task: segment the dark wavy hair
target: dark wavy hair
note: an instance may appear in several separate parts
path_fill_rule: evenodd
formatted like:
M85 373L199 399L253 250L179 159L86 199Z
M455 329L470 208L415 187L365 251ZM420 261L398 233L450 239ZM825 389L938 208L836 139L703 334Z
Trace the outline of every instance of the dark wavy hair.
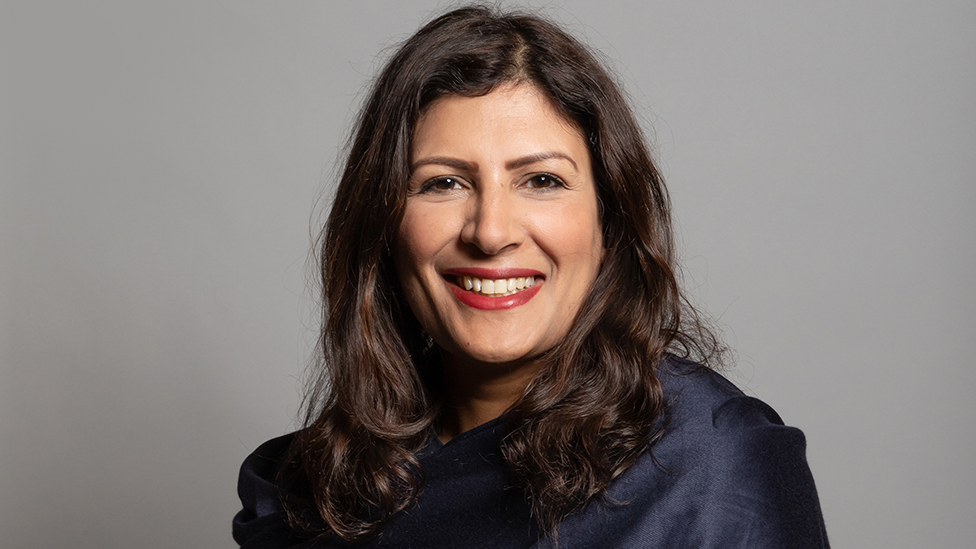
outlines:
M444 96L482 96L505 84L531 85L542 91L560 113L577 126L590 147L606 254L595 282L564 341L542 356L543 366L507 414L510 430L501 449L513 485L524 490L539 528L552 536L560 520L598 495L659 438L665 406L655 367L668 353L706 361L720 346L679 292L668 195L631 110L613 79L587 48L552 23L536 16L477 6L454 10L431 21L399 47L378 77L358 117L332 209L320 241L323 312L319 359L305 404L305 428L297 433L289 453L290 466L280 476L283 485L303 486L305 497L285 500L293 525L320 536L332 532L347 540L367 539L379 532L388 518L413 503L423 483L417 454L432 433L445 390L437 384L438 352L409 310L399 286L391 255L405 206L413 130L427 106Z

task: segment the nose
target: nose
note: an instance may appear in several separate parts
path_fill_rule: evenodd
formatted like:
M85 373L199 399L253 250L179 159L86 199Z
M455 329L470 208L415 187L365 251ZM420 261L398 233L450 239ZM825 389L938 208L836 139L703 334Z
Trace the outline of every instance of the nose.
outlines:
M518 221L518 201L504 185L496 185L489 189L482 189L477 195L471 206L461 237L463 242L474 246L487 255L497 255L512 247L517 247L524 238L524 232Z

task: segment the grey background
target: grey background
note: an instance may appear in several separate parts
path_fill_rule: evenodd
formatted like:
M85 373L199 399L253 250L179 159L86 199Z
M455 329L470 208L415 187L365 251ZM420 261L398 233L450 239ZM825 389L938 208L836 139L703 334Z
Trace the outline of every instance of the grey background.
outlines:
M103 548L232 547L228 522L239 507L234 488L238 464L258 443L291 429L317 316L306 263L311 231L328 201L331 172L362 89L391 47L446 2L279 2L177 1L148 3L117 1L3 1L0 5L0 531L3 546ZM690 291L720 321L739 356L733 379L804 430L834 547L976 547L976 423L974 354L976 245L976 4L968 1L688 2L565 1L543 7L611 59L650 133L673 194Z

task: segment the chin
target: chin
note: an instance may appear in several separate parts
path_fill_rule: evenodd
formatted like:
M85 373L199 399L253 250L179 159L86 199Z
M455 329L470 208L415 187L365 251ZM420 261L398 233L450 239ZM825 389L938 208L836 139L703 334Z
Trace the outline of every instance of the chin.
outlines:
M524 352L514 350L509 346L502 348L487 347L458 349L451 353L452 357L458 360L458 362L469 362L487 364L494 364L498 365L518 363L524 363L529 361L536 356L528 351Z

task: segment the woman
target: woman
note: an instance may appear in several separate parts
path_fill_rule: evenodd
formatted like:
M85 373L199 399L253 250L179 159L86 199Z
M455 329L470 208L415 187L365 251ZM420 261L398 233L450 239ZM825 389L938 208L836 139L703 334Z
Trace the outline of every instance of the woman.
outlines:
M606 71L583 46L547 21L468 7L440 16L405 42L386 65L361 112L322 244L323 320L320 373L307 401L306 428L262 445L243 464L239 489L245 509L235 518L234 537L244 547L551 547L826 547L827 543L813 481L805 461L803 433L785 426L765 404L744 395L702 363L718 359L719 345L682 299L678 288L667 193L628 106Z

